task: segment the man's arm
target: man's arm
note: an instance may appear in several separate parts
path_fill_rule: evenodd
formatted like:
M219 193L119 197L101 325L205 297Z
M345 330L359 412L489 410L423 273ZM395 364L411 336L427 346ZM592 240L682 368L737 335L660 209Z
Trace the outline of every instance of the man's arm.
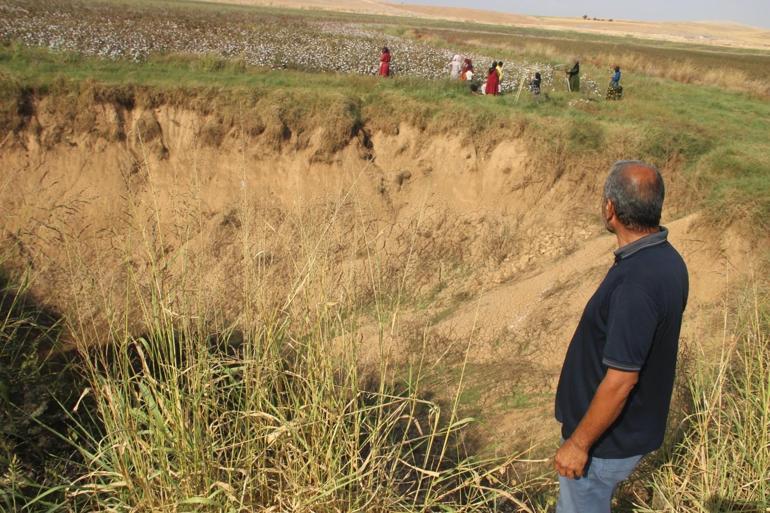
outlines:
M622 371L609 368L590 404L589 408L572 435L558 450L555 457L555 467L560 475L572 479L582 476L588 459L588 451L596 441L615 421L621 413L629 395L638 381L639 372Z

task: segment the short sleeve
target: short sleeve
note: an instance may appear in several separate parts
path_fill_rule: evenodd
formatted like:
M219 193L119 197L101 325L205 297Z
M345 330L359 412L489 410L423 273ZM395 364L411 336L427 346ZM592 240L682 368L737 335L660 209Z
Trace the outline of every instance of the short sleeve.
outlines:
M645 362L654 338L659 321L658 311L654 303L647 293L638 285L622 283L611 294L608 314L607 337L603 355L603 364L614 369L629 371L640 371Z

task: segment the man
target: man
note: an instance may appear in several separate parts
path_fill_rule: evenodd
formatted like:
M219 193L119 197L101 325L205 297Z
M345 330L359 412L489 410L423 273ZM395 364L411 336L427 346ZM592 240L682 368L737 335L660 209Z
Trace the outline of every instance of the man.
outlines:
M622 97L622 93L623 89L620 84L621 76L620 66L615 66L613 75L611 78L606 97L609 100L620 100Z
M580 69L579 60L576 59L573 66L570 70L566 71L569 91L572 92L579 92L580 88L580 76L579 78Z
M555 456L555 467L559 474L560 490L557 513L607 513L617 484L629 476L643 455L658 448L663 439L673 385L681 322L688 295L688 276L685 264L678 252L667 242L667 230L659 225L664 195L664 185L660 173L653 166L637 161L621 161L614 164L604 186L602 213L606 228L617 237L618 248L615 252L615 262L585 308L567 352L556 395L556 418L562 425L563 442Z

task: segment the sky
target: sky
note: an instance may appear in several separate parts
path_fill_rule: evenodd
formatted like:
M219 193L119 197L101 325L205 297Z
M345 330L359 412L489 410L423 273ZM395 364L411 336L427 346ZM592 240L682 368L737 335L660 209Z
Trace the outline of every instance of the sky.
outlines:
M408 3L462 7L467 7L523 14L551 16L581 16L586 14L591 17L658 21L732 21L764 28L770 28L770 0L583 0L579 1L571 0L407 0Z

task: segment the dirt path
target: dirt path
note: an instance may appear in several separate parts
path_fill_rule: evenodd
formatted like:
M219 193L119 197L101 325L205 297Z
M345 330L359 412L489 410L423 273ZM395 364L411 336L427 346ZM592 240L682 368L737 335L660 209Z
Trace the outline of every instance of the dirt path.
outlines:
M553 395L566 348L586 302L612 264L615 238L608 234L588 240L570 254L534 267L523 276L484 291L455 308L436 324L426 329L428 344L427 381L447 398L456 392L460 368L465 365L464 413L484 419L479 437L489 442L486 450L510 450L515 440L518 448L530 442L546 453L550 444L557 439L558 425L552 417ZM690 301L682 333L682 350L696 354L716 350L722 343L718 333L704 338L703 333L709 332L720 301L728 291L730 275L739 273L746 263L747 246L732 240L721 247L704 238L697 213L668 223L671 241L688 263L691 283ZM463 363L465 349L468 353L467 362ZM540 255L529 255L535 262ZM399 344L398 336L390 341Z

